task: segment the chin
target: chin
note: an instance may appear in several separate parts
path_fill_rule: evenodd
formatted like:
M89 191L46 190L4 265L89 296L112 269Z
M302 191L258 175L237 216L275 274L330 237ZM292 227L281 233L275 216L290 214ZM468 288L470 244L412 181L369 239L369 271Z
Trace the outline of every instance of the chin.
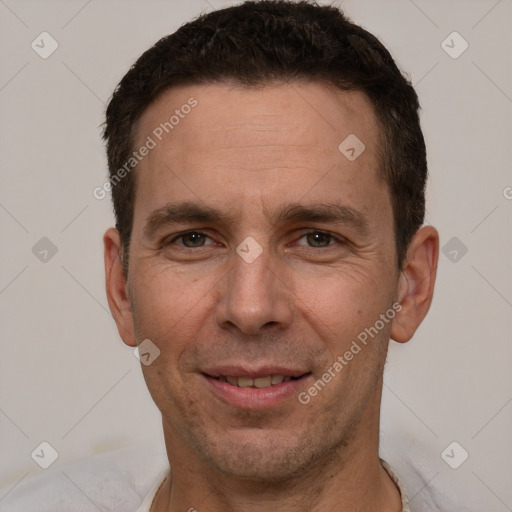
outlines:
M226 435L224 439L218 439L198 446L201 456L210 467L232 478L252 481L256 484L260 483L265 484L289 480L304 473L305 468L310 467L318 460L324 457L327 451L325 446L316 446L313 436L307 439L302 439L294 433L289 433L289 437L281 430L261 429L256 432L252 431Z

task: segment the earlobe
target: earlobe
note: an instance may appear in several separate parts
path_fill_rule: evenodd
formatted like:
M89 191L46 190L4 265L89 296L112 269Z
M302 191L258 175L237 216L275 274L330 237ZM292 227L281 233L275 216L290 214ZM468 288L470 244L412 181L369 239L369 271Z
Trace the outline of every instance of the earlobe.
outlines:
M132 346L136 346L134 331L133 317L130 299L127 292L128 287L126 275L123 268L123 264L121 256L121 242L119 233L115 228L110 228L105 234L103 238L104 244L104 255L106 291L109 307L116 323L119 333L125 344Z
M402 307L399 313L394 317L391 333L391 338L398 342L406 342L410 340L428 312L432 300L437 269L439 246L439 236L437 230L431 226L424 226L417 231L408 249L405 263L400 276L398 286L398 301Z

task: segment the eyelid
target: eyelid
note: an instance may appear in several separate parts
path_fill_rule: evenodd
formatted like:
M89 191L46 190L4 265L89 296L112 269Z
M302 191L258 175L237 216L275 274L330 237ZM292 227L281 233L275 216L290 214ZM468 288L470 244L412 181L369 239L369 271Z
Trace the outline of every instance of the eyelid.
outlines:
M302 232L302 234L295 240L297 241L312 233L319 233L330 236L333 240L339 243L344 244L349 242L344 236L338 235L326 230L310 228ZM335 244L330 243L327 248ZM319 249L314 247L313 247L311 248Z
M315 233L319 233L330 236L334 241L344 245L349 241L344 237L326 230L311 228L303 228L299 237L295 239L295 243L310 234ZM195 233L200 234L213 241L213 238L206 233L203 229L189 229L166 237L162 240L161 245L163 247L174 243L188 234ZM305 246L320 250L323 247L311 247L306 244ZM330 243L323 248L331 247L336 244Z
M207 233L200 229L189 229L166 237L162 240L161 245L162 247L168 245L175 243L178 240L189 234L194 233L200 234L209 239L213 241L213 238L207 234Z

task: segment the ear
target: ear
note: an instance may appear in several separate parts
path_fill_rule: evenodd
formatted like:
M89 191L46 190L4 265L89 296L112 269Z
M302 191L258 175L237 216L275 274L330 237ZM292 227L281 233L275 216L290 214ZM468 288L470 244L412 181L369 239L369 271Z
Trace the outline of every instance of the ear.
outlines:
M394 318L390 335L395 341L403 343L409 341L425 317L430 307L432 300L437 269L439 250L439 236L437 230L431 226L424 226L417 231L410 244L407 253L405 262L399 278L398 289L398 301L402 306Z
M105 268L106 290L109 307L112 314L117 325L118 331L125 344L129 346L136 346L134 329L133 316L128 292L127 279L123 267L121 250L122 251L120 236L118 231L113 228L109 228L106 232L103 238L104 244L104 260Z

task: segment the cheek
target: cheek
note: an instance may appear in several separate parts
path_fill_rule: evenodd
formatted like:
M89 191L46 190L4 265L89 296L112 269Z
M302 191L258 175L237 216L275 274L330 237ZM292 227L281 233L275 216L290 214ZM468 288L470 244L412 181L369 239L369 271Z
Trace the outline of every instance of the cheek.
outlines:
M390 324L385 324L382 329L369 331L380 317L391 306L390 297L391 284L379 279L377 274L357 267L347 268L331 274L330 278L312 280L309 284L304 281L304 287L297 291L297 295L305 298L298 303L301 309L299 314L311 331L311 337L322 340L326 360L321 363L317 369L320 375L336 362L343 364L343 369L334 372L337 378L332 379L335 383L321 401L327 400L331 392L354 386L365 386L365 382L373 381L386 350Z
M191 338L195 336L202 323L200 316L204 316L209 292L213 285L213 279L192 277L188 274L184 274L176 269L152 263L138 269L132 274L138 276L132 287L135 327L138 340L150 338L160 349L164 359L176 359Z
M308 320L309 324L314 325L324 333L327 339L345 341L354 336L367 326L374 323L376 319L388 306L387 295L389 289L385 283L379 282L368 269L364 270L355 266L347 265L343 268L324 276L301 276L300 280L296 281L294 292L299 299L296 304L300 311L300 315Z
M183 279L178 272L156 266L147 272L139 268L137 274L137 283L133 283L133 303L135 328L138 342L148 339L154 343L160 352L157 358L148 365L142 365L142 370L149 390L155 402L161 410L171 410L181 407L182 402L188 399L185 384L190 376L191 365L187 362L190 349L199 336L201 327L204 323L204 312L209 286L202 287L201 280Z

